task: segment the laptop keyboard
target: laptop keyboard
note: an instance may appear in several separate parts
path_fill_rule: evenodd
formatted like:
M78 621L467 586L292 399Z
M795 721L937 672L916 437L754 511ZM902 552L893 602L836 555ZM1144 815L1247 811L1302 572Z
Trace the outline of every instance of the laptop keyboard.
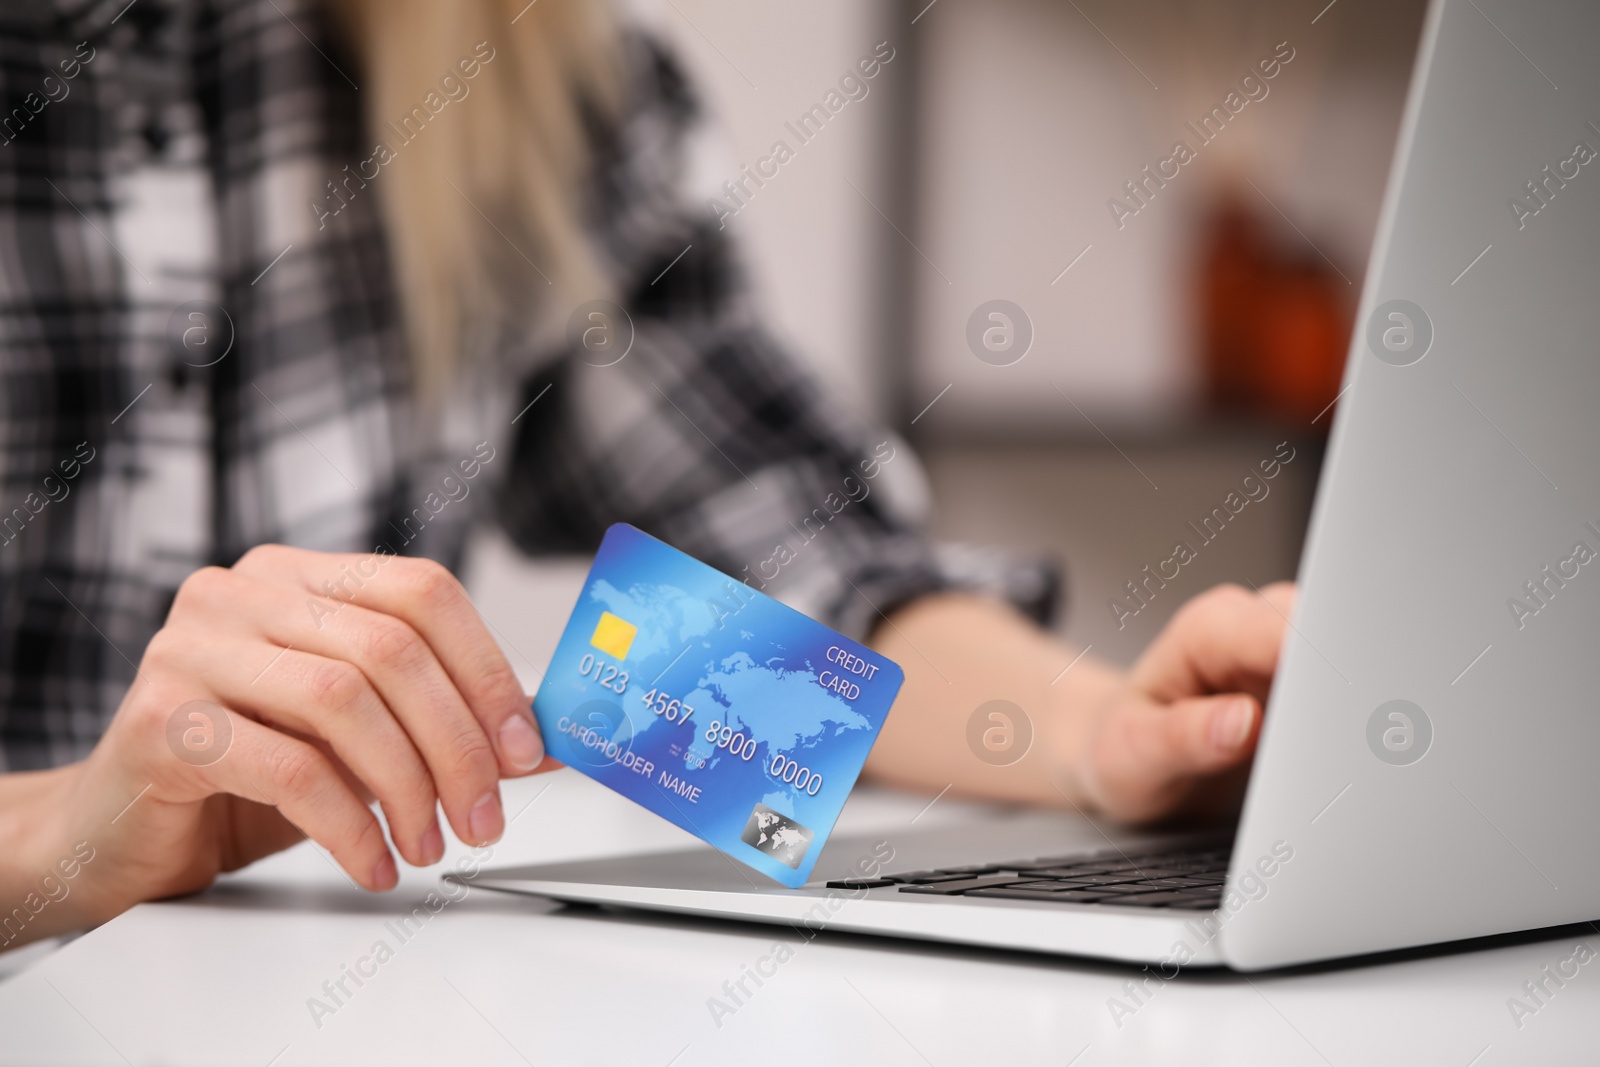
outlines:
M964 896L1035 901L1052 903L1210 911L1220 907L1231 846L1210 844L1197 846L1154 850L1108 850L986 864L957 866L827 882L827 887L850 890L896 888L899 892L935 896Z

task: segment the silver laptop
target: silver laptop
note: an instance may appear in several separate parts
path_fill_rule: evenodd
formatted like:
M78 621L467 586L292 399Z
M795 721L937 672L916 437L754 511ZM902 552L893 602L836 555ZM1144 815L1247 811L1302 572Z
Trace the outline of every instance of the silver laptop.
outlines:
M1600 8L1588 0L1433 0L1426 23L1300 575L1301 591L1237 831L1229 837L1084 850L1085 825L1053 814L1021 813L962 828L830 840L815 884L796 891L763 884L711 849L482 872L472 885L566 900L827 929L1159 964L1259 969L1600 919L1600 854L1592 840L1600 805L1600 180Z

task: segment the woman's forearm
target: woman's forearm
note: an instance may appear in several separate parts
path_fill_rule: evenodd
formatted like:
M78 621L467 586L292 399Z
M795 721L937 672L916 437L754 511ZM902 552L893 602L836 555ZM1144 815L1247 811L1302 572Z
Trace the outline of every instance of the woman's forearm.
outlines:
M84 924L71 899L75 882L94 849L91 842L71 842L61 828L64 800L72 779L81 765L76 764L45 771L0 774L0 951L79 928Z
M871 644L904 668L905 684L867 764L868 774L885 783L934 794L949 786L953 792L1038 805L1088 805L1076 768L1097 716L1123 678L1119 671L1080 652L1044 631L1003 603L975 596L942 594L917 601L898 611L872 634Z

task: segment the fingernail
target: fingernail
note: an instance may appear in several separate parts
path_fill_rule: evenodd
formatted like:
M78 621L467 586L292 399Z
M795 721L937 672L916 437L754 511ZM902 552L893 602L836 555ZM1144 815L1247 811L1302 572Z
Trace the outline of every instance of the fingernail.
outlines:
M392 855L386 852L373 870L373 883L379 890L384 891L394 888L398 881L398 873L396 863Z
M542 741L526 715L519 713L508 718L499 730L499 740L501 752L512 766L522 771L530 771L540 764L544 756Z
M470 814L469 827L479 844L490 844L498 840L504 828L503 811L497 792L490 792L482 797L474 806Z
M423 836L420 843L420 850L425 864L430 865L439 861L444 853L445 847L440 826L436 818L429 829Z
M1227 704L1214 713L1211 724L1211 739L1217 749L1228 752L1234 751L1244 743L1250 731L1254 715L1252 705L1247 700L1237 700Z

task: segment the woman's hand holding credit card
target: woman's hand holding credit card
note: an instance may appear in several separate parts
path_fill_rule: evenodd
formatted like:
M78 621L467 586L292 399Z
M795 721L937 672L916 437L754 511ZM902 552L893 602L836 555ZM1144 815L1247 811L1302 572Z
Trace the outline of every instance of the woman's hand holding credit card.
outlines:
M624 523L609 528L532 707L549 754L701 838L734 859L791 888L805 883L882 727L904 677L900 667L882 655Z

